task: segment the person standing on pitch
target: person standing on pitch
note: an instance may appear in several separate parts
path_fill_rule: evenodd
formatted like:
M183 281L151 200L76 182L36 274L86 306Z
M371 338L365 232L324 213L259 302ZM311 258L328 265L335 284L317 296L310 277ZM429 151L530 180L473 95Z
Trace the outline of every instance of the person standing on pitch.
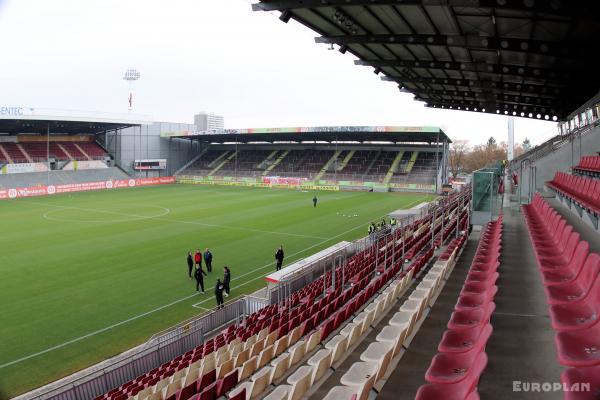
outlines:
M223 307L224 302L223 297L224 284L218 279L215 285L215 293L217 304L217 309L219 309Z
M225 296L228 297L229 296L230 288L231 274L229 269L226 265L224 268L224 274L223 283L225 292Z
M208 272L211 273L212 271L212 260L213 256L209 249L210 248L206 248L204 254L204 259L206 266Z
M283 245L282 247L282 244L278 250L277 250L275 254L275 258L277 261L276 266L276 270L280 270L281 269L284 257Z
M313 207L316 207L317 206L317 202L318 200L316 194L313 198Z
M192 274L193 270L194 262L191 251L189 251L187 256L188 272L189 278L192 279Z
M201 287L202 293L205 293L204 287L203 276L204 276L208 275L203 271L201 267L197 267L194 274L196 281L196 291L199 291L199 287L200 289Z
M194 256L194 260L196 265L196 268L201 268L202 266L202 255L199 249L198 248Z

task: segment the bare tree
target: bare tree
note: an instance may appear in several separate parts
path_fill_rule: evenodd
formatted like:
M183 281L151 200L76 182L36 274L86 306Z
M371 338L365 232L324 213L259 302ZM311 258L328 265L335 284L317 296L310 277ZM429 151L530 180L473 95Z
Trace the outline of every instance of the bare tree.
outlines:
M465 169L464 163L467 155L469 151L468 144L467 140L456 140L451 144L450 151L450 170L453 177L456 177L459 173Z

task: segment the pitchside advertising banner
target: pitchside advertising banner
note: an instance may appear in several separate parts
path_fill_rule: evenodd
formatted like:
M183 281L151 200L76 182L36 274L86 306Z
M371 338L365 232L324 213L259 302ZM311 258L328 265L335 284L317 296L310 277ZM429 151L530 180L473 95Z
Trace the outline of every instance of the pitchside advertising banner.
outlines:
M351 181L344 181L320 180L317 182L309 181L305 178L267 177L257 178L242 178L211 176L181 176L177 178L177 182L188 184L215 185L251 187L272 188L290 188L306 190L339 191L341 187L347 187L382 188L405 189L419 191L435 191L435 185L421 184L389 184L385 185L373 182Z
M48 171L47 165L43 163L18 163L14 164L7 164L3 166L0 170L0 174L10 174L23 173L40 172L44 172Z
M146 186L165 184L172 184L176 182L175 177L160 177L156 178L142 178L136 179L114 180L69 184L43 186L23 188L15 188L0 190L0 199L12 199L26 197L43 196L57 194L96 190Z

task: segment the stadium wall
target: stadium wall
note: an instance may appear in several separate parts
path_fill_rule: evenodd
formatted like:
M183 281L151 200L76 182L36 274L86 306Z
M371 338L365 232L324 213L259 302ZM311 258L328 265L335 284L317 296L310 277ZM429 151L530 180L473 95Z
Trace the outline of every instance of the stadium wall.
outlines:
M573 139L567 142L552 152L532 162L532 164L535 168L534 173L530 174L529 162L522 160L523 168L522 175L520 181L522 199L528 199L530 184L535 187L534 191L543 191L545 182L552 180L556 172L572 173L572 167L578 164L581 156L594 155L600 150L600 127L594 127L583 134L574 136ZM515 166L517 175L520 173L520 164Z
M182 139L161 137L161 133L170 132L178 132L194 130L194 125L181 123L157 122L152 124L136 126L107 133L99 139L109 153L113 155L116 165L133 177L149 177L170 176L200 152L201 146L198 142ZM133 169L133 161L139 159L167 159L167 166L165 170L149 170L139 171Z
M145 178L113 180L52 185L45 186L21 187L5 189L0 189L0 200L13 199L27 197L45 196L50 195L85 191L124 188L128 188L144 186L167 184L171 184L176 182L175 177L155 177L153 178Z
M188 184L214 185L264 188L277 188L307 190L340 191L341 190L357 190L368 191L372 190L383 191L409 191L435 193L436 188L435 185L418 184L402 184L396 183L384 184L373 182L320 180L316 182L308 180L304 181L299 178L273 177L261 177L257 178L245 177L213 176L191 176L181 175L176 177L177 183Z

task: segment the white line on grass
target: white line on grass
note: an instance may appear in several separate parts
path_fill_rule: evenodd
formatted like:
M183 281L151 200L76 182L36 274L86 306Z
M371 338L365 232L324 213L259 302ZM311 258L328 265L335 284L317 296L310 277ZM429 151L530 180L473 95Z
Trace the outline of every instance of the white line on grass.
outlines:
M43 350L0 365L0 369L2 369L53 351L94 336L110 330L154 313L197 296L195 293L176 300L167 304L148 311L138 315L97 330L76 338L70 340L63 343ZM364 222L355 227L317 243L293 254L289 257L295 256L329 241L337 238L364 226ZM247 276L274 264L273 261L239 276L237 279ZM236 286L240 287L259 279L263 279L263 276L259 276ZM428 196L423 196L421 199L406 206L408 208L417 203ZM206 299L196 304L201 304L212 299ZM207 289L214 289L214 286Z
M252 232L279 235L317 239L326 239L328 238L317 236L300 234L274 231L262 230L258 229L223 225L205 223L194 221L179 220L167 218L163 218L163 215L153 216L147 216L135 214L124 213L116 211L88 208L84 208L72 206L64 206L47 203L37 202L28 203L43 206L49 206L64 209L70 209L89 212L96 212L122 216L136 219L130 220L117 221L113 220L103 221L97 221L83 220L79 221L66 219L63 221L72 222L81 222L85 223L90 222L129 222L152 219L166 222L188 224L209 227ZM43 214L43 218L50 220L59 220L56 218L51 218L47 216L48 212ZM165 209L170 211L170 209L158 206L152 206Z

